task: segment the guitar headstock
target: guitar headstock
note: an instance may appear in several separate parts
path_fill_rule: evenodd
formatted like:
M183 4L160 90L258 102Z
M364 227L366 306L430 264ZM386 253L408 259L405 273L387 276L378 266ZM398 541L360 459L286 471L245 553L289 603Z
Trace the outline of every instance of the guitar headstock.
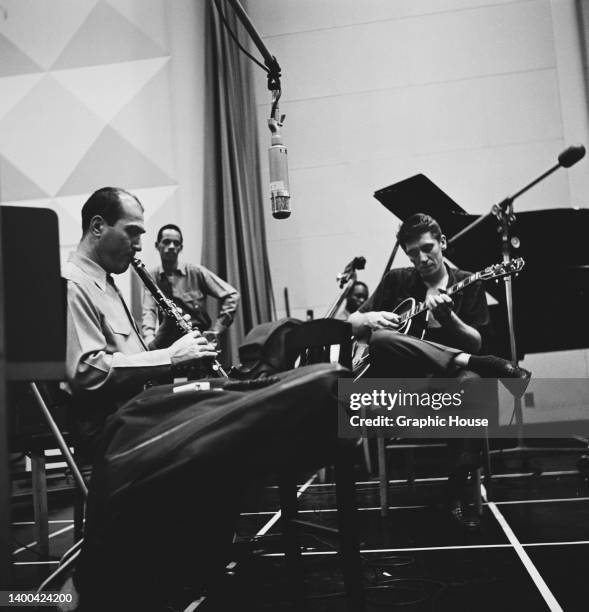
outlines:
M525 264L524 258L516 258L516 259L506 262L495 264L486 268L480 272L480 279L485 280L497 279L503 277L519 273L523 268Z

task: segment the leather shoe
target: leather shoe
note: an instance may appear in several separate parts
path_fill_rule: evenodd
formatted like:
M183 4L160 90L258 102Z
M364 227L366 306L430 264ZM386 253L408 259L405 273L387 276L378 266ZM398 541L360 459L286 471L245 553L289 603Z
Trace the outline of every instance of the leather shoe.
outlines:
M474 355L469 358L468 368L484 377L504 378L527 379L531 378L531 372L518 366L513 365L511 362L499 357L492 355L480 356Z
M528 386L531 376L531 372L525 369L513 364L509 361L493 355L487 355L485 356L471 356L467 368L484 377L491 377L500 379L504 379L503 383L506 387L514 396L519 397L523 396Z
M504 378L523 379L527 380L531 378L531 372L519 366L514 366L510 361L506 361L502 368L503 372L498 378Z

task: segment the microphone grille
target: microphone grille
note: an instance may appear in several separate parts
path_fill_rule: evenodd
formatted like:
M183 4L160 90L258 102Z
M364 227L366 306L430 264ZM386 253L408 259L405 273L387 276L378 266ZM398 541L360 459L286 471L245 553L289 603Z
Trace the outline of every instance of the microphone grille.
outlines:
M558 156L558 161L561 166L566 168L570 167L576 163L584 157L586 151L584 145L574 145L569 147Z
M272 213L273 217L277 219L282 219L287 218L291 215L290 206L290 196L285 195L281 195L271 194L272 208Z

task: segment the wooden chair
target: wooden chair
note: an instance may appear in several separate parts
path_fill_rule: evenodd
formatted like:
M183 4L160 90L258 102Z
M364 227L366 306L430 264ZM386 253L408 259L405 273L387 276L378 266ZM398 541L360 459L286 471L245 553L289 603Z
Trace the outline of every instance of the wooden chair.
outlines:
M9 397L14 411L23 411L29 413L28 417L23 418L21 414L17 414L14 420L14 430L11 437L11 449L23 451L31 457L31 468L33 508L35 526L34 531L39 551L42 557L49 557L49 536L48 505L45 450L58 447L62 458L68 466L77 489L78 497L74 507L74 540L80 539L83 528L84 505L88 492L82 473L69 448L74 445L68 426L68 408L56 384L32 383L18 383L18 387L13 387Z
M389 479L388 474L387 451L398 451L405 452L408 471L407 480L409 487L413 486L415 479L414 467L415 463L415 452L420 449L444 448L448 445L443 439L433 442L397 439L388 441L380 435L377 439L377 449L379 484L380 512L382 517L387 517L389 504L388 497L389 493L388 489ZM483 468L479 467L471 471L469 482L472 489L472 497L478 516L482 515L483 507L481 487ZM488 439L484 438L482 442L481 453L486 478L490 476L489 447ZM465 381L470 377L466 371Z
M364 612L365 606L361 561L359 547L354 471L354 461L355 445L348 440L338 439L336 451L333 461L335 469L335 483L340 551L348 608L350 612ZM352 334L350 324L338 320L328 319L318 319L303 324L290 331L286 337L286 351L288 360L293 367L297 359L300 366L331 361L331 347L339 346L339 364L351 369L352 355ZM293 578L291 585L295 602L300 608L304 605L304 598L300 548L297 538L297 524L309 525L297 520L296 481L294 471L280 477L280 491L283 533L285 540L287 570Z
M413 487L415 480L414 466L415 462L415 452L419 450L437 448L445 448L446 444L442 441L432 443L397 440L387 442L384 437L377 437L377 444L378 467L379 485L380 513L383 518L388 517L389 497L389 492L388 488L389 478L387 459L387 451L406 452L407 478L408 486ZM483 510L481 490L482 474L482 467L472 471L470 482L472 488L474 503L477 513L481 516ZM484 447L483 452L484 457L488 451L488 441L484 440L486 452Z

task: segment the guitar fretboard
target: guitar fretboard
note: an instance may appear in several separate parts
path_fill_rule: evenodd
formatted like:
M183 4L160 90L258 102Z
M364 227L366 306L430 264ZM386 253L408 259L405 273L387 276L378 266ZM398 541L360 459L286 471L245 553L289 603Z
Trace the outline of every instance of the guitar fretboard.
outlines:
M481 278L481 271L476 273L472 274L464 279L448 288L445 292L448 296L454 294L462 290L469 285L475 282ZM399 317L400 324L404 324L412 318L425 311L426 307L425 302L420 302L411 309Z

